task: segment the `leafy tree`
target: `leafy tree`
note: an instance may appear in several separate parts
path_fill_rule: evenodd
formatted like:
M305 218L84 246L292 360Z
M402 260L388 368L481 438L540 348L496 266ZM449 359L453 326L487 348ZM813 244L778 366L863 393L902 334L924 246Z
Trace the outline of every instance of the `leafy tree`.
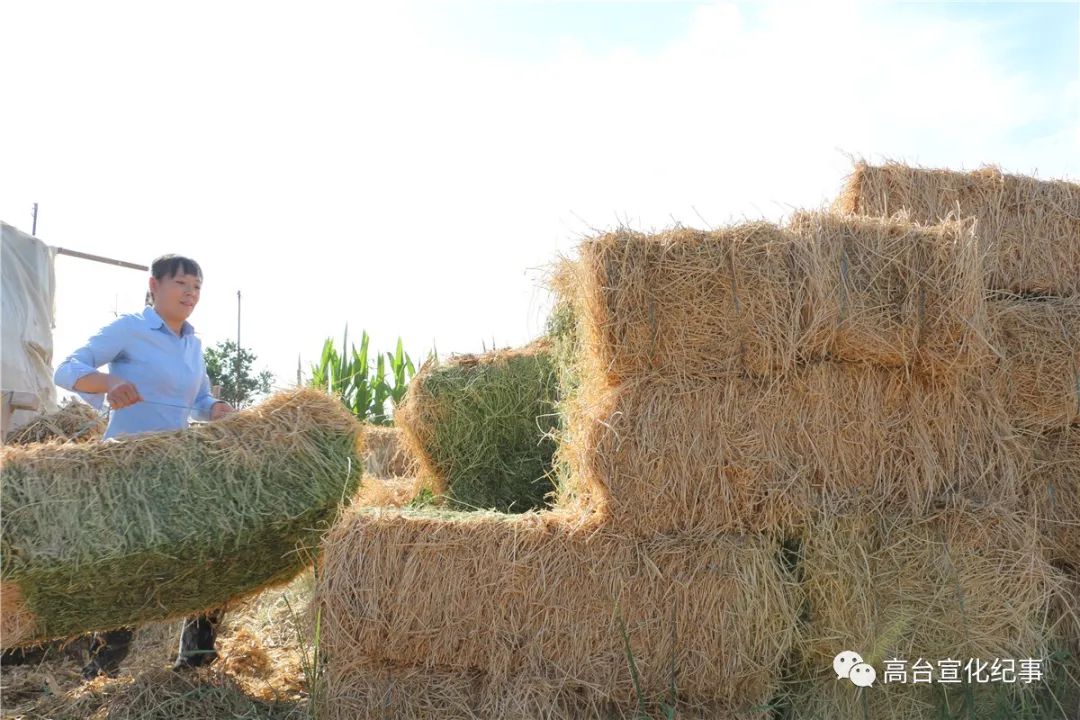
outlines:
M222 390L220 399L225 400L238 409L251 405L257 396L270 393L275 378L269 370L263 370L256 375L252 369L257 356L247 348L241 348L238 355L236 342L229 340L223 340L213 347L205 349L204 358L211 385L220 385Z

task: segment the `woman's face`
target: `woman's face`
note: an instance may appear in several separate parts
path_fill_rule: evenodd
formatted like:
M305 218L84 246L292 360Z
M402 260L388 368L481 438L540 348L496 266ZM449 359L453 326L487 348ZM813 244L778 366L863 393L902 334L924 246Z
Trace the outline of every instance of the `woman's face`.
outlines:
M154 308L163 319L178 322L186 320L191 314L199 300L202 281L198 276L178 273L176 275L158 280L152 276L149 283L154 302Z

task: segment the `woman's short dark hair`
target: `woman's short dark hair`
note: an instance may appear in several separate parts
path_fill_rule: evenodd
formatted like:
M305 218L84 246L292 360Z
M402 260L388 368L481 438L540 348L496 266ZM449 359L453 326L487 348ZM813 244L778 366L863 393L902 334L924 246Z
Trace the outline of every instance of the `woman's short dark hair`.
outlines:
M154 260L151 267L152 276L160 281L167 277L173 277L179 274L195 275L202 281L202 272L198 263L188 257L172 254L168 254L159 257Z

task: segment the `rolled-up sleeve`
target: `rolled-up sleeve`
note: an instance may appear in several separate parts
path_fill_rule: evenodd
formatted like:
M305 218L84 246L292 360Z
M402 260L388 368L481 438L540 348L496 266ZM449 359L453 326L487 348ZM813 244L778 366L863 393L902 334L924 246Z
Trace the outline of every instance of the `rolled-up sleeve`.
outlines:
M76 393L99 411L103 407L104 394L87 393L76 390L74 386L83 377L95 371L100 367L113 361L122 352L124 340L127 331L125 318L119 318L90 338L86 345L76 350L59 364L54 373L54 383L60 387Z
M219 400L211 395L208 375L204 371L203 379L192 410L192 419L201 422L206 422L210 421L212 408Z

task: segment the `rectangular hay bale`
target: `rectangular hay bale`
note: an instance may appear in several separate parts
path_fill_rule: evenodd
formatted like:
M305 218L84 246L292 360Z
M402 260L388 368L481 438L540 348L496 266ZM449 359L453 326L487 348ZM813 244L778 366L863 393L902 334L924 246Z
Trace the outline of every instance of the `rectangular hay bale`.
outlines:
M329 720L433 720L475 720L482 718L505 720L580 720L586 718L603 718L607 720L640 720L642 710L650 717L663 717L661 703L619 704L598 701L588 689L571 685L558 678L519 676L494 680L481 671L370 662L359 662L350 665L334 664L328 669L326 692L321 699L322 716ZM767 720L762 712L735 713L721 704L677 702L677 717L681 720Z
M815 514L857 501L899 506L916 515L926 512L939 500L958 493L1018 503L1030 443L1015 432L999 399L970 386L944 386L911 380L896 371L868 365L821 363L804 368L782 381L735 377L724 383L663 382L652 378L601 390L584 389L569 405L568 432L558 452L569 473L560 486L560 507L594 506L627 531L644 534L706 528L721 532L793 532L806 525Z
M803 535L802 572L809 610L808 621L796 645L801 664L796 673L800 679L790 696L793 718L860 717L868 699L872 716L901 720L938 717L944 702L940 693L949 693L954 710L970 689L975 695L974 717L990 716L1000 702L1014 704L1054 691L1046 682L1028 686L1018 683L1002 687L912 683L913 666L920 660L930 663L935 674L940 660L1014 660L1016 671L1022 658L1049 659L1057 638L1047 612L1065 580L1043 557L1037 525L1032 518L1009 507L972 505L950 508L918 520L895 513L862 512L844 517L823 517ZM833 658L842 651L855 651L878 672L873 688L862 691L833 672ZM904 660L908 682L885 682L885 661Z
M384 479L415 477L418 473L417 463L408 451L402 429L395 427L383 427L375 425L365 424L363 429L364 439L364 452L365 472L369 475Z
M322 611L322 639L331 668L345 683L351 668L372 662L478 671L500 683L514 676L556 678L561 687L579 687L596 703L632 704L636 696L623 635L624 626L646 701L661 699L674 680L682 699L745 708L767 702L776 689L777 670L793 639L798 592L786 579L777 560L777 544L765 538L704 533L636 539L581 525L581 517L554 512L509 516L485 513L426 514L406 511L372 510L352 512L329 535L318 590Z
M1004 173L994 167L968 172L911 167L893 162L878 166L858 162L835 205L842 212L878 216L890 216L904 210L913 221L929 225L951 218L976 218L988 289L1019 294L1034 293L1061 296L1080 296L1080 184L1058 180L1044 180Z
M817 212L800 212L791 218L790 227L800 240L794 247L797 276L807 286L803 325L804 358L869 362L892 368L915 367L930 374L953 376L987 362L986 321L978 248L969 225L957 222L925 229L900 219L853 217Z
M988 377L989 391L1004 399L1010 416L1018 425L1040 431L1080 424L1080 297L1073 298L1023 299L1000 300L988 303L991 331L991 343L997 358L993 370Z
M578 264L560 269L554 283L562 298L572 301L581 324L581 343L610 383L657 373L673 379L721 379L740 373L767 375L790 369L797 364L827 358L911 368L939 374L982 362L986 356L983 300L975 239L962 223L923 228L901 221L802 213L788 229L761 222L710 232L676 229L650 236L622 230L583 242Z
M1049 555L1052 560L1067 565L1080 575L1080 426L1072 426L1062 430L1045 434L1037 439L1028 490L1032 493L1033 506L1039 517ZM1075 610L1080 616L1080 605Z

